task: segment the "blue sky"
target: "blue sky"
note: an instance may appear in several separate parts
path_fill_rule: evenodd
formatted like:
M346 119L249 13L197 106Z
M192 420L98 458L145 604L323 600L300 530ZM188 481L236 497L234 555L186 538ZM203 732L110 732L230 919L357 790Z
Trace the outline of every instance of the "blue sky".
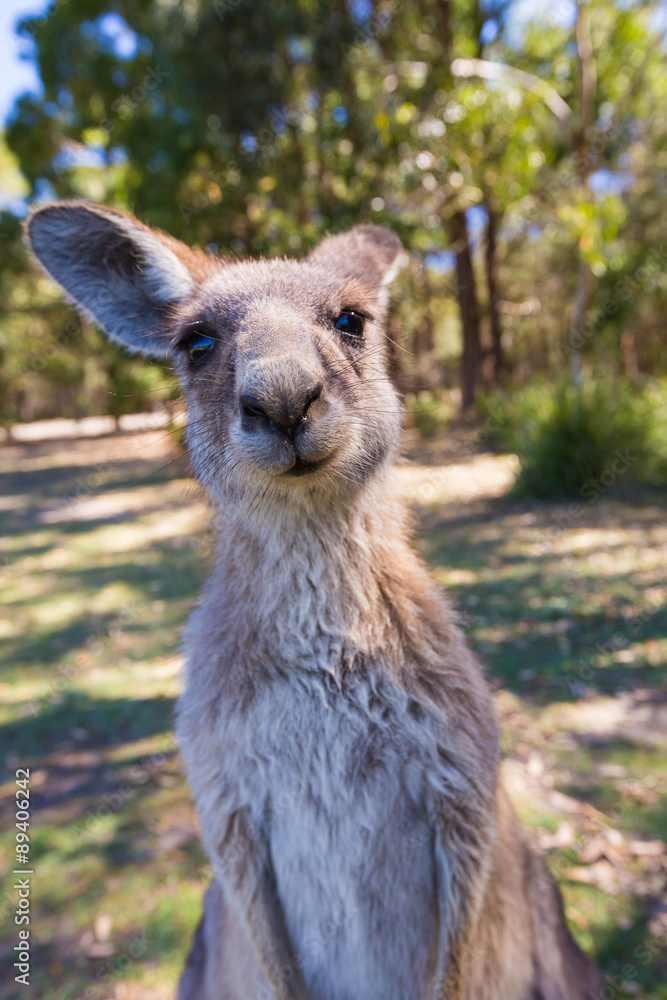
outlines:
M33 62L20 57L22 52L30 51L29 41L19 41L15 31L16 23L24 17L43 13L49 4L49 0L3 0L0 4L0 124L4 124L14 104L16 98L27 91L40 92L41 86Z
M0 0L0 127L5 123L18 97L27 92L41 93L42 87L32 59L23 57L31 54L32 43L27 39L20 39L16 32L17 23L24 17L42 14L51 5L51 0ZM102 12L94 22L95 30L99 32L107 45L119 59L130 59L136 54L138 38L117 14ZM92 22L86 26L92 30Z

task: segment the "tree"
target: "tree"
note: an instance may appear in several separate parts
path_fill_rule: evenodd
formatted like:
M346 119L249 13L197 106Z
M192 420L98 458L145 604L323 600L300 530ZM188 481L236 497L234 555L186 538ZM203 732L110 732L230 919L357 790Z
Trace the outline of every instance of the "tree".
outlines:
M399 296L391 335L402 387L432 387L439 378L460 382L466 409L494 378L524 379L536 372L612 358L628 371L665 368L659 319L665 292L659 249L664 238L665 190L659 164L664 152L665 69L650 2L638 9L618 7L612 0L592 0L581 7L578 22L529 19L519 41L510 0L422 0L417 4L294 1L267 8L224 0L199 7L134 0L103 10L86 0L70 0L25 23L44 84L44 95L21 100L6 135L32 195L87 197L130 210L181 238L230 255L303 253L326 232L366 221L389 224L412 253L409 296ZM5 383L16 388L3 401L7 416L148 404L165 378L102 343L86 324L70 335L71 315L27 262L15 218L10 212L3 292L8 309L0 324ZM31 337L25 337L26 310L32 299L42 315ZM125 380L127 396L108 396L113 380ZM29 360L35 349L44 362L37 372ZM55 354L43 353L47 340L58 345Z

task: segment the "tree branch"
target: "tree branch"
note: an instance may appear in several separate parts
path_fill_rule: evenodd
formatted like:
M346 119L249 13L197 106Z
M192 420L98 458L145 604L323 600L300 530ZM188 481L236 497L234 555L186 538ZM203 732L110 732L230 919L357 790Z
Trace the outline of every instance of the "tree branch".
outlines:
M571 113L569 106L553 87L540 78L534 75L502 63L482 59L458 58L452 62L451 67L452 75L460 77L471 77L476 76L486 79L507 80L541 97L552 112L562 122L570 121Z

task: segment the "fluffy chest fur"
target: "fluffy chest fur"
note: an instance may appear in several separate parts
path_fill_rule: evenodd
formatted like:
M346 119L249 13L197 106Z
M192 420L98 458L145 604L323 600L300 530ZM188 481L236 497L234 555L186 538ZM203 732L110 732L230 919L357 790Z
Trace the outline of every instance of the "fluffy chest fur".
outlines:
M275 556L264 546L261 601L249 586L248 562L257 557L257 540L229 539L219 561L225 582L214 578L188 629L188 685L179 705L178 733L201 820L205 845L238 922L243 923L244 906L238 869L247 849L265 851L289 939L310 996L338 1000L416 996L435 975L442 916L436 900L438 852L435 812L446 808L451 815L447 868L453 899L472 865L482 866L476 841L488 827L495 782L495 738L487 693L474 662L414 556L405 557L384 533L380 546L369 552L365 526L352 523L338 536L329 530L326 550L314 532L296 532ZM458 816L469 826L460 833Z
M179 729L209 851L229 898L235 895L235 864L244 845L231 847L228 833L233 817L243 810L251 817L252 827L267 839L277 890L292 947L312 995L331 998L412 996L433 973L437 931L433 842L425 807L425 765L423 749L417 745L407 708L385 693L380 703L376 679L366 677L340 690L331 674L277 679L244 710L220 703L216 715L188 726L188 697L184 698Z

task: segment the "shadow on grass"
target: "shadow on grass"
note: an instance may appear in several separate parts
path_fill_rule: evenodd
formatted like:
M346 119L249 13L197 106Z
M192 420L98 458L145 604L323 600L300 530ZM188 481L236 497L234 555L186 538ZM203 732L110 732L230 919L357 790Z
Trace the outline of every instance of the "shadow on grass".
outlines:
M83 609L77 617L70 614L67 624L57 617L4 640L3 659L0 675L16 679L18 671L63 666L53 674L53 689L60 690L68 676L80 677L83 671L70 662L76 652L97 654L110 644L114 631L119 629L136 639L127 648L136 656L157 656L170 654L178 641L169 629L184 625L190 604L194 602L202 581L202 567L206 565L206 542L194 538L191 546L186 538L182 547L175 548L172 540L155 542L133 551L133 558L117 562L111 555L90 566L31 571L31 578L38 583L45 579L43 601L67 600L70 595L90 595L91 599L106 588L119 585L128 590L128 595L112 612L102 613ZM25 602L19 597L6 601L7 613L21 613ZM160 614L159 629L155 631L155 616L150 609L157 598L167 603ZM51 579L57 576L57 592L53 593Z
M13 510L3 512L0 520L5 530L32 532L42 511L56 512L61 509L65 515L63 521L42 524L43 528L56 527L64 532L89 529L97 524L97 518L87 524L87 528L77 528L78 519L67 519L66 515L69 505L94 499L101 494L112 495L147 486L157 487L169 484L176 478L188 475L188 460L181 451L175 450L172 458L160 461L138 457L134 459L109 462L102 461L98 464L49 466L40 469L16 470L0 473L0 494L4 496L30 497L30 503L18 503ZM117 518L111 516L111 524ZM103 516L99 522L106 523Z
M657 792L640 780L641 776L661 774L665 764L665 748L614 736L592 738L588 733L580 733L575 735L580 748L568 751L564 760L572 777L559 783L559 791L583 803L589 803L606 816L611 825L630 837L641 831L643 837L665 840L667 833L667 801ZM615 766L626 772L627 778L604 776L596 765L613 760Z
M109 997L133 968L176 963L199 913L201 887L193 882L203 860L197 838L186 833L176 843L152 822L173 810L174 824L183 816L155 775L135 786L130 772L146 758L107 759L103 748L171 732L174 699L167 697L134 698L121 686L122 697L92 698L72 689L39 712L0 726L0 742L26 763L49 770L50 788L36 794L35 858L66 873L66 880L48 895L48 884L35 899L38 921L51 940L36 947L33 997L63 1000L81 997L92 983ZM581 552L571 551L574 568L547 545L536 553L515 544L517 521L525 517L524 538L554 529L569 506L521 502L504 498L424 514L421 546L432 566L470 572L469 582L448 585L457 605L468 617L467 632L493 675L531 704L577 699L566 678L577 679L582 661L588 663L639 610L642 592L632 572L586 569ZM174 649L172 625L185 620L186 602L198 594L202 562L187 543L177 550L163 539L79 568L30 569L32 579L55 575L63 598L70 594L93 595L114 584L126 584L139 617L123 624L128 654L149 660ZM18 510L11 520L24 556L40 557L54 546L41 544L44 536L75 541L105 525L129 523L155 514L157 500L121 515L82 510L81 521L62 509L63 522L39 520L42 511L57 509L59 500L81 501L147 486L162 486L181 473L179 464L137 457L129 460L52 467L0 476L0 489L34 497L35 504ZM663 954L646 956L650 902L637 902L623 931L604 918L611 897L599 892L601 918L591 930L600 966L613 977L629 962L637 967L637 981L650 986L667 978ZM640 803L592 768L587 776L583 748L581 766L570 748L562 762L573 774L562 790L609 813L631 832L664 837L665 814L660 804ZM84 609L74 620L39 627L39 633L25 631L10 650L16 675L29 663L50 667L78 650L91 637L107 634L119 612L92 615ZM80 938L102 906L107 913L130 913L135 930L114 935L115 957L90 959ZM586 686L605 693L655 681L656 666L641 662L596 666ZM609 740L594 747L597 759L616 762L626 752L629 776L645 774L652 762L633 746ZM667 607L654 605L631 641L662 638L667 630ZM656 510L657 496L636 497L637 525L626 522L623 527L661 527L665 515ZM586 553L614 558L624 544L601 538ZM590 510L573 526L606 530L610 524ZM10 964L2 968L7 998L16 996ZM164 598L169 628L164 630L165 612L150 609L155 598ZM68 932L62 913L77 914L76 931ZM110 645L105 660L115 663L116 649ZM173 879L173 886L156 902L166 881ZM99 486L90 485L97 472L103 477ZM30 531L41 535L31 547ZM197 898L188 915L186 900Z
M649 1000L656 1000L667 996L667 951L662 940L649 930L651 907L636 903L623 927L617 925L596 934L596 960L605 977L605 986L600 996L596 996L591 1000L604 1000L608 997L618 1000L636 995L638 986L651 991L641 994ZM660 994L650 988L662 983Z
M663 681L657 664L638 657L632 662L616 662L613 654L636 643L663 639L667 633L667 603L647 603L634 571L600 573L599 559L612 560L616 552L627 554L628 543L612 539L588 545L583 552L575 551L578 573L572 573L571 557L543 541L550 538L542 522L545 512L563 510L563 505L512 503L503 498L476 505L466 513L448 517L447 511L431 511L424 515L419 544L428 562L437 570L466 573L467 580L446 585L463 617L470 640L494 677L506 687L534 702L569 700L580 696L584 687L608 694L643 685L657 685ZM661 528L666 515L652 496L637 513L637 524L598 524L593 511L576 523L576 528L610 531ZM520 533L527 551L522 551L516 540ZM614 504L608 504L612 520L616 512ZM484 636L495 635L490 643Z
M92 698L78 691L65 693L59 703L46 706L37 714L14 720L0 727L0 744L12 749L13 753L26 763L59 750L63 741L67 741L72 730L79 729L86 732L86 748L102 747L137 740L172 730L175 698L157 697L143 699L121 698L108 699Z
M74 500L102 490L123 490L145 484L156 485L172 481L176 476L187 474L188 458L182 450L174 446L173 453L168 457L157 459L148 455L86 463L80 464L45 464L42 468L32 469L16 468L7 472L0 472L0 491L5 495L16 493L28 493L36 497L41 496L55 498L64 495Z
M101 1000L121 995L115 987L141 972L162 965L166 955L173 962L173 954L183 950L188 940L182 922L168 914L151 916L145 923L114 937L113 945L108 954L96 958L91 946L88 956L81 944L81 935L70 935L64 926L55 938L46 942L34 941L32 946L30 986L27 988L14 982L13 957L8 953L0 958L0 984L3 1000L22 1000L28 993L32 1000ZM173 980L175 990L177 973L174 969ZM59 989L54 980L60 983Z

